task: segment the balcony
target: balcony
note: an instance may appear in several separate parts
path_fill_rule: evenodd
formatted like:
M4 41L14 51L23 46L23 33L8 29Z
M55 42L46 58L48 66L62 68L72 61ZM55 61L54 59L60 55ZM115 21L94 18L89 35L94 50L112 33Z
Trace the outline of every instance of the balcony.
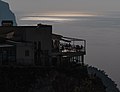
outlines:
M85 55L86 53L86 41L84 39L80 39L67 37L62 37L64 36L54 34L53 41L52 51L55 55L55 53L58 54L58 53L62 55L66 55L64 54L69 55L67 54L76 55Z
M55 60L56 57L56 60L61 62L61 61L63 62L65 61L68 62L66 61L71 62L82 62L83 64L84 60L84 55L86 55L86 40L82 39L72 38L68 37L64 37L60 35L53 34L53 40L52 38L53 43L52 48L52 56Z

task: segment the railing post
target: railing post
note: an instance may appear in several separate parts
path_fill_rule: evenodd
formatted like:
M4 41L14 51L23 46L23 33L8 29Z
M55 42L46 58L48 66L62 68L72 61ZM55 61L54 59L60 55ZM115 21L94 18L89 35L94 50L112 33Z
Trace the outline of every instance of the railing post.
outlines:
M82 65L84 65L84 55L82 55L81 58Z
M84 50L86 54L86 40L84 40Z

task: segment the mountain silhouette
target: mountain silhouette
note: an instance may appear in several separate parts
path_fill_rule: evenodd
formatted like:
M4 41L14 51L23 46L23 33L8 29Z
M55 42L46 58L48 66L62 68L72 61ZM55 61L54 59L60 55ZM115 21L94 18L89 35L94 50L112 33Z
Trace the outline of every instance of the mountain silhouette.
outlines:
M17 25L14 13L10 10L9 4L5 2L0 0L0 24L1 26L1 21L4 20L12 20L13 22L13 26L16 26Z

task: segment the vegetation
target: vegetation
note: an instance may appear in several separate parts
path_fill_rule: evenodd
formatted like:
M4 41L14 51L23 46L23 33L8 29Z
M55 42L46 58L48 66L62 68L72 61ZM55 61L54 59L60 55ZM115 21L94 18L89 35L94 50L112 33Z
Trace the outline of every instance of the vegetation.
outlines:
M100 78L95 75L92 75L88 74L87 67L87 66L79 64L74 63L70 63L68 64L63 64L56 67L35 67L31 66L21 67L15 67L11 66L7 67L0 67L0 91L11 92L39 92L37 91L44 92L106 92L106 88L103 84L103 83Z
M89 74L94 74L99 77L102 81L106 88L106 91L109 92L120 92L118 88L117 89L117 84L115 84L115 82L111 80L107 74L106 74L104 70L100 70L97 68L91 66L87 67L89 69L87 69Z

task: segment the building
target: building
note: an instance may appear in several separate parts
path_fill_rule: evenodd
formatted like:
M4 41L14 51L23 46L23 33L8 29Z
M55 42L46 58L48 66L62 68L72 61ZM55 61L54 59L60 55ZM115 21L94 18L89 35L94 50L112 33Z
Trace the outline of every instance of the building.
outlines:
M45 25L39 24L36 26L11 26L13 25L11 21L3 21L2 24L2 26L0 26L0 64L3 65L39 65L46 66L55 65L65 61L65 62L69 61L70 62L80 62L84 63L84 56L86 53L86 41L82 39L78 39L74 38L64 37L60 35L54 34L52 32L52 26L50 25ZM78 43L78 41L81 42L82 45L75 45L76 40Z

